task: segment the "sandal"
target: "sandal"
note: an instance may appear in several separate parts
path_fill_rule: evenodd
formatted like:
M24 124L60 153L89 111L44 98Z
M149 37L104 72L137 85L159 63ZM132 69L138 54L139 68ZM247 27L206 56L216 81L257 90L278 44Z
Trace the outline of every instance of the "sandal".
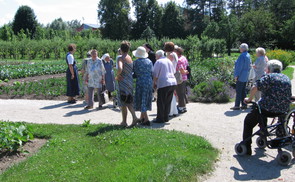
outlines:
M132 123L129 127L133 127L137 125L137 123L140 123L141 121L141 120L137 118L138 119L134 119Z

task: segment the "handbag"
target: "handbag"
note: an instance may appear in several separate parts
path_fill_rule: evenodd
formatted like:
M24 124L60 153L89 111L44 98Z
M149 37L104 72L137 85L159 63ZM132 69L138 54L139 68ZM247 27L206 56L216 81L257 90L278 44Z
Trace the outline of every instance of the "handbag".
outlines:
M254 68L251 66L249 73L248 81L249 80L254 80L256 76Z
M176 79L177 83L177 84L181 84L183 81L182 76L180 72L181 71L176 71L176 73L174 75Z
M106 87L104 84L102 87L102 90L100 94L100 98L102 103L104 104L109 102L109 98L108 95L106 88Z

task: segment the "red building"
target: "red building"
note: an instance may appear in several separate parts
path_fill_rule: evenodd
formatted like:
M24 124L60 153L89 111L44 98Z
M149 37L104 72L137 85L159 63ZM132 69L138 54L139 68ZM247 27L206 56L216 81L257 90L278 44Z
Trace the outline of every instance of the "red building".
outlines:
M94 30L98 30L100 28L99 25L95 24L82 24L81 27L77 28L76 31L80 32L84 30L90 30L88 29Z

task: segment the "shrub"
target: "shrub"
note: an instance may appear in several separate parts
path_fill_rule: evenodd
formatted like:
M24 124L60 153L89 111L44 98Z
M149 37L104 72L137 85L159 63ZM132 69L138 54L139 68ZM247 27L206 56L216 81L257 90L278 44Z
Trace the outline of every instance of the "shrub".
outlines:
M0 152L11 151L16 151L22 146L24 142L28 142L30 140L34 138L32 133L25 123L20 123L6 122L0 121Z
M293 58L292 53L282 50L278 49L279 50L274 50L267 52L267 57L268 55L269 60L274 59L276 59L282 62L283 66L283 70L284 69L294 60L292 60Z
M193 92L191 98L193 101L200 102L209 102L224 103L229 102L232 95L231 94L231 89L222 82L214 79L211 79L211 80L207 82L203 82L197 85L193 88Z

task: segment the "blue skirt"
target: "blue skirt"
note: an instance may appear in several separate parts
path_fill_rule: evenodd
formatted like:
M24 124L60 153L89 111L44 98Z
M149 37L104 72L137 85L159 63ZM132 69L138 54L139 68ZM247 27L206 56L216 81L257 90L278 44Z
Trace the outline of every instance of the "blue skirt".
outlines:
M74 75L74 79L71 79L71 73L68 67L66 74L67 84L67 91L66 96L73 97L77 96L77 94L78 96L80 91L78 75L78 70L76 65L73 65Z

